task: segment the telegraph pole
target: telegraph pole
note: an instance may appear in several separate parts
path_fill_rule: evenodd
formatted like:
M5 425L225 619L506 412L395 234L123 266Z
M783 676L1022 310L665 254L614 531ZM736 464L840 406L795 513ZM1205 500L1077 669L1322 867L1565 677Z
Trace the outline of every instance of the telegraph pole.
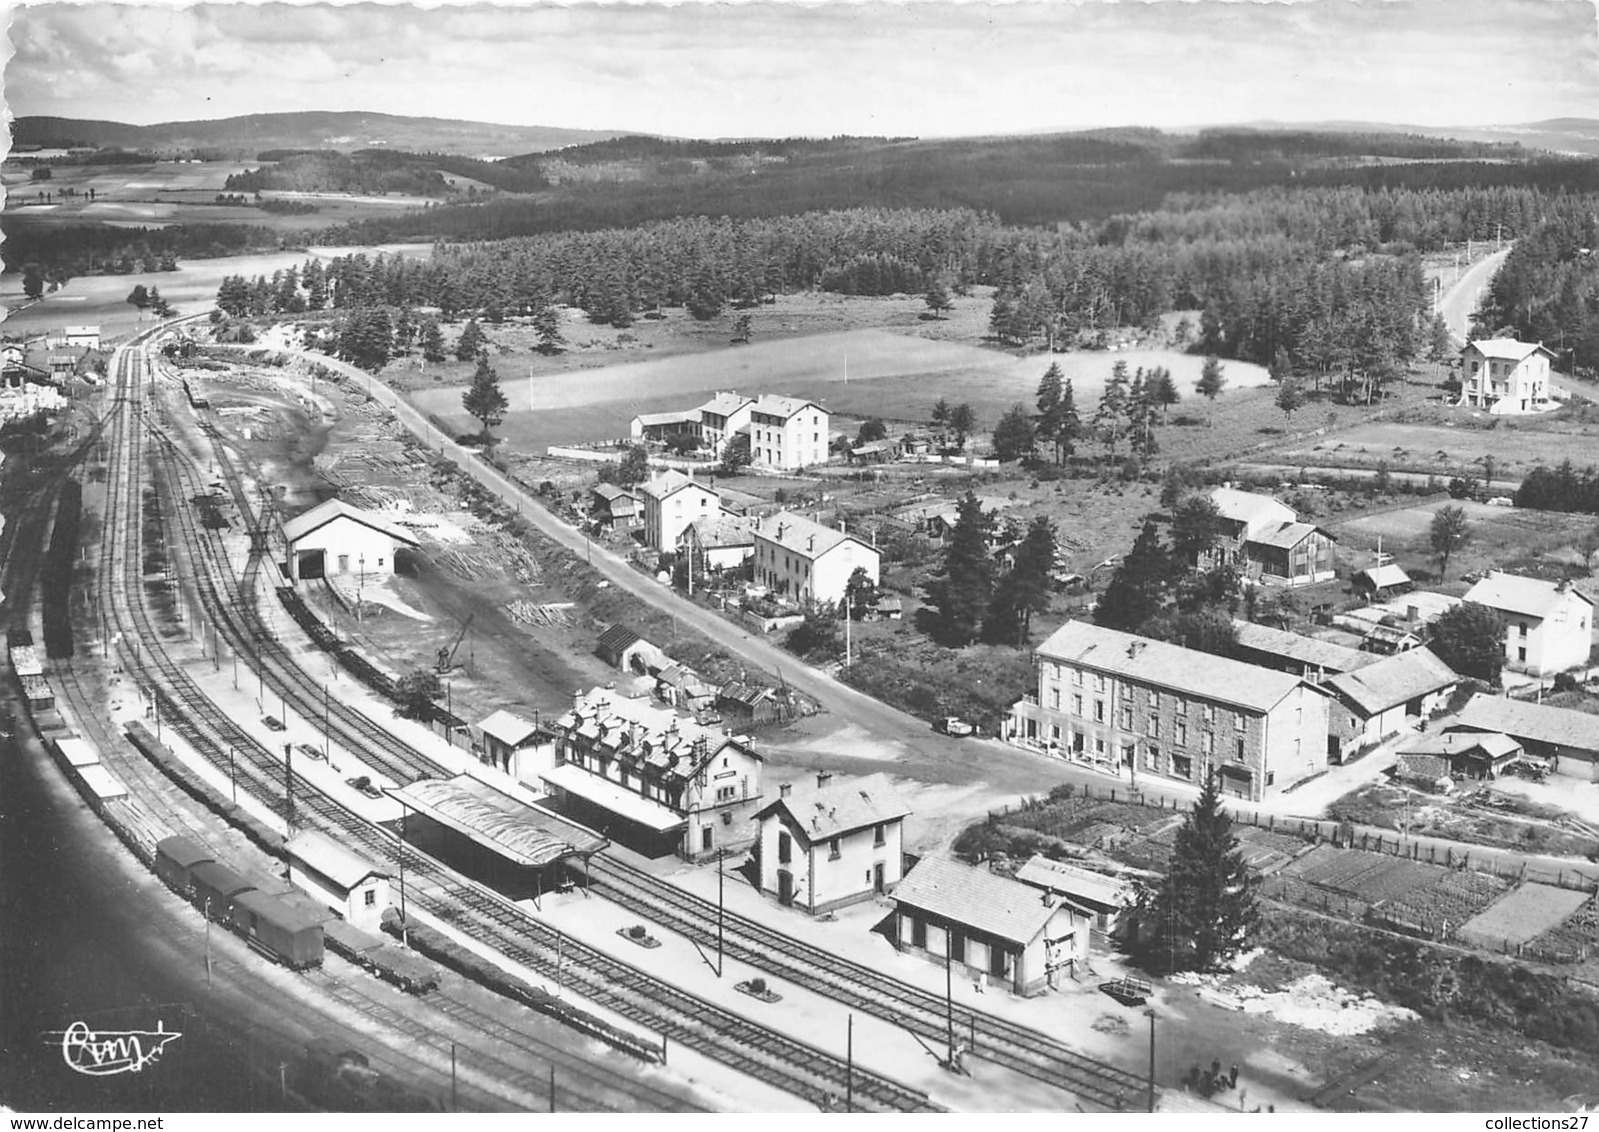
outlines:
M285 786L287 803L286 816L286 826L292 830L294 819L294 800L292 774L292 744L287 742L284 744L285 756Z
M846 1112L853 1112L853 1013L847 1016L846 1082Z
M1155 1023L1156 1015L1153 1008L1149 1008L1145 1012L1149 1019L1149 1052L1147 1098L1147 1111L1153 1114L1155 1110Z
M723 956L724 938L723 934L724 920L724 872L723 865L725 852L719 849L718 854L718 907L717 930L718 956L717 972L719 980L723 974Z

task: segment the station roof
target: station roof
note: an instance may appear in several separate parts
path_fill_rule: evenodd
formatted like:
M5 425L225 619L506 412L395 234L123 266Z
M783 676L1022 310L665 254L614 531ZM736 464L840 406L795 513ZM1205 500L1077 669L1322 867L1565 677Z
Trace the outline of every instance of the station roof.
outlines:
M303 830L290 839L285 846L286 854L348 891L370 876L388 877L389 873L318 831Z
M609 843L591 831L546 810L531 806L464 773L449 780L423 779L388 792L412 808L520 865L542 868L569 856L591 854L604 848Z
M567 791L627 820L637 823L657 832L663 832L682 827L686 822L685 817L670 808L571 764L565 764L541 773L545 782Z

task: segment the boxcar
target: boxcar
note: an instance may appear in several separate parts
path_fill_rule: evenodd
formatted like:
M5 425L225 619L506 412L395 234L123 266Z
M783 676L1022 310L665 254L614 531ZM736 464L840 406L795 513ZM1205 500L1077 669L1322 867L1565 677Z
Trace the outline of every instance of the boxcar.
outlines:
M226 919L230 902L241 893L254 888L251 884L232 870L213 861L196 864L190 871L194 903L215 920L222 921Z
M216 861L213 853L189 838L181 836L171 836L160 841L156 846L155 867L158 876L175 891L187 897L193 890L192 870L198 865Z
M234 896L229 911L229 922L253 947L294 969L304 969L322 964L324 944L322 926L319 920L265 893L253 889Z

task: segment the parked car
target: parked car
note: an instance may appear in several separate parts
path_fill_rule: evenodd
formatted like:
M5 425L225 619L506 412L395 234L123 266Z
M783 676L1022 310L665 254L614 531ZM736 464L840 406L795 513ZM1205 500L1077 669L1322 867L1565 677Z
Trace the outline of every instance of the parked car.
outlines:
M263 724L270 730L276 732L281 732L285 730L285 725L278 717L266 716L262 720Z
M324 760L325 756L323 751L308 743L302 743L295 744L295 749L307 757L314 760L320 761Z
M383 792L381 788L374 784L369 776L364 775L346 779L346 784L371 798L383 798Z
M937 730L952 737L968 737L974 735L975 729L971 723L957 717L944 717L936 726Z

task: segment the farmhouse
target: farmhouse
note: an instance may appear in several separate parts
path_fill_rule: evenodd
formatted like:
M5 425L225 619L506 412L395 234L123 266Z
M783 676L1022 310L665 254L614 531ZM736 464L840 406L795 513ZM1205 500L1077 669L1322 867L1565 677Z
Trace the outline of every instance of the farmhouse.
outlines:
M390 874L317 830L302 830L290 838L284 847L291 880L309 895L316 898L356 928L375 933L379 930L383 913L390 903Z
M1091 922L1068 903L1028 885L947 858L928 856L917 863L891 895L895 905L893 938L897 948L961 967L966 978L1006 987L1019 995L1035 995L1076 974L1088 962Z
M835 603L843 600L847 583L855 568L863 568L875 586L880 577L880 556L877 549L842 531L827 527L791 512L782 512L757 522L754 529L754 581L780 595L822 603Z
M1417 648L1392 655L1364 667L1328 678L1323 685L1337 700L1330 711L1328 749L1340 762L1377 744L1442 708L1459 682L1457 674L1427 648Z
M828 438L829 416L826 410L811 401L781 396L761 396L750 407L751 458L754 466L776 470L795 470L828 460Z
M1585 665L1590 655L1594 604L1565 581L1557 583L1494 571L1474 585L1464 598L1498 611L1506 618L1505 657L1508 668L1542 676Z
M1371 653L1346 647L1333 643L1241 620L1233 620L1238 651L1237 659L1295 675L1319 684L1328 677L1374 664L1378 658Z
M1326 581L1335 577L1333 537L1320 527L1298 521L1296 511L1270 496L1219 486L1209 496L1218 509L1223 533L1209 550L1200 553L1197 564L1202 570L1227 565L1263 582L1296 586Z
M638 496L643 508L643 539L646 546L659 551L668 551L675 548L684 530L698 519L714 516L720 509L717 493L711 488L675 470L670 470L638 487Z
M1579 711L1520 701L1479 692L1468 702L1447 730L1501 733L1519 742L1527 755L1549 760L1555 773L1588 781L1599 781L1599 716Z
M573 709L554 720L555 766L542 775L547 786L581 818L588 815L640 851L653 855L675 852L690 859L749 844L755 833L747 821L760 805L762 760L748 737L715 731L646 701L598 688L574 698Z
M294 582L355 573L362 578L393 575L396 551L418 547L417 539L400 528L338 499L329 499L283 524L283 532L288 551L286 569L289 579Z
M817 774L814 786L781 785L778 798L754 814L760 830L756 849L761 890L785 905L794 904L815 915L888 892L899 883L902 873L902 825L912 809L894 792L885 775L835 781L825 772Z
M1223 791L1257 801L1317 772L1324 765L1328 731L1329 697L1301 677L1074 620L1065 624L1037 648L1038 689L1013 705L1006 736L1014 743L1109 768L1203 782L1215 770Z
M1468 342L1461 352L1461 375L1462 393L1459 405L1487 409L1494 414L1527 413L1545 408L1549 399L1550 364L1555 355L1542 345L1501 338Z

